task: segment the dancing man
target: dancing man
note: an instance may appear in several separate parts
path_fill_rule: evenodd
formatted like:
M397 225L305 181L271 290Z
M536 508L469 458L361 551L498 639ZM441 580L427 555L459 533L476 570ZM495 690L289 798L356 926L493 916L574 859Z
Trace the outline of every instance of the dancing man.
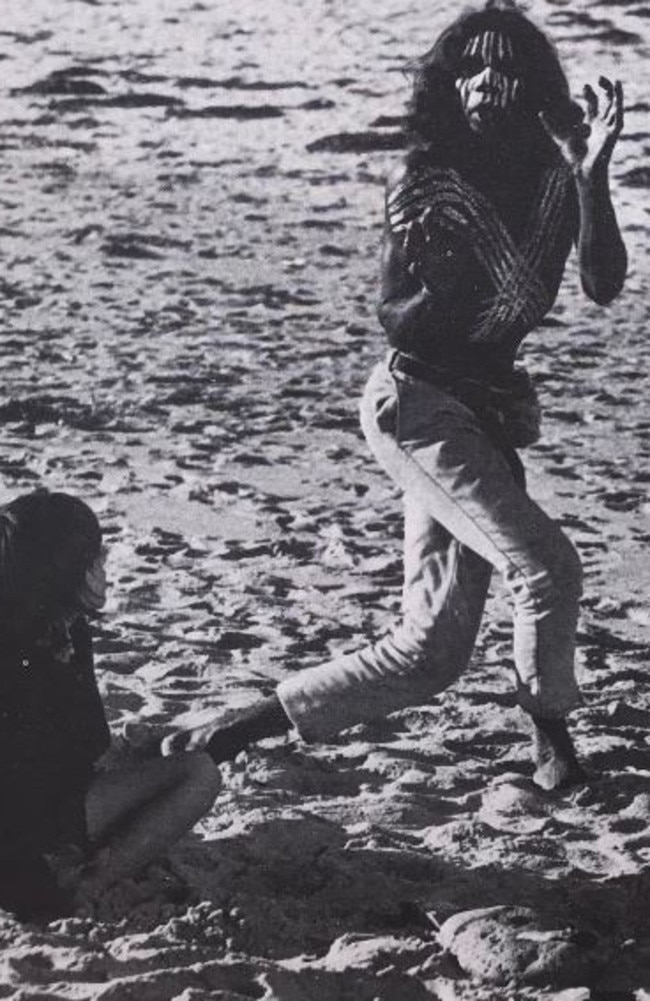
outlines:
M389 183L379 316L392 350L372 373L362 403L362 427L375 456L403 492L405 509L405 576L402 620L379 643L290 677L279 685L277 694L231 720L170 738L167 746L204 746L216 761L231 757L251 742L295 727L307 741L321 740L350 725L428 700L456 680L468 663L475 641L493 568L500 572L512 598L518 700L533 722L535 783L550 790L584 780L564 717L581 702L574 674L575 635L581 586L581 564L573 546L557 525L528 495L517 449L537 439L540 411L526 371L514 366L519 345L552 308L572 245L576 245L582 286L589 299L606 306L622 289L628 261L609 195L608 165L623 122L622 87L604 78L584 89L585 112L571 100L566 79L551 42L508 0L493 1L456 19L417 65L408 116L410 143L404 166Z

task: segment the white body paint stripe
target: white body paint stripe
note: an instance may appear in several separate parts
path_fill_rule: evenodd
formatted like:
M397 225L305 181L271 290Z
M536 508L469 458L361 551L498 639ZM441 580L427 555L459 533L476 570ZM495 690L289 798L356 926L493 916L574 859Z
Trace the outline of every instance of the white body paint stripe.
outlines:
M387 203L388 222L393 232L401 236L410 222L421 219L425 212L432 211L434 222L459 235L470 246L487 273L493 288L493 295L488 297L472 331L474 339L488 341L501 335L504 329L519 321L533 327L546 313L552 302L552 296L546 288L539 273L546 256L551 254L564 222L569 175L565 167L558 167L545 173L521 240L516 244L488 199L463 179L454 169L432 168L420 171L392 192Z

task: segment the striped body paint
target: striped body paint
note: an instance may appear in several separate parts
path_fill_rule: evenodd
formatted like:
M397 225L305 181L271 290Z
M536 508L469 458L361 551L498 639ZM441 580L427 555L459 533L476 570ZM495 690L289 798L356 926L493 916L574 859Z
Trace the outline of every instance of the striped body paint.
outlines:
M470 335L473 341L498 343L517 324L530 331L545 315L555 299L555 290L546 288L542 279L546 264L556 259L558 241L566 226L570 173L564 164L544 172L521 237L516 243L490 201L451 168L423 168L414 172L391 192L387 205L387 219L392 232L403 242L409 226L417 222L425 227L435 247L436 232L448 232L461 239L472 251L486 275L486 293L477 311Z
M472 130L480 132L512 109L521 93L522 81L517 75L512 40L506 35L497 31L484 31L469 38L461 57L461 71L456 81L456 86L467 122Z

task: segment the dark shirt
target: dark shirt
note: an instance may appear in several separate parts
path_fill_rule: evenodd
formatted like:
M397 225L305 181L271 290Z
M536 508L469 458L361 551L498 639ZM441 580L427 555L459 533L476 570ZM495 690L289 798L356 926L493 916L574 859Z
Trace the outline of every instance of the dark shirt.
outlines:
M15 839L22 829L25 838L32 834L34 826L52 826L51 815L67 800L84 794L97 760L110 744L110 734L94 673L91 638L87 622L80 616L70 627L71 648L69 659L42 645L0 637L0 847Z

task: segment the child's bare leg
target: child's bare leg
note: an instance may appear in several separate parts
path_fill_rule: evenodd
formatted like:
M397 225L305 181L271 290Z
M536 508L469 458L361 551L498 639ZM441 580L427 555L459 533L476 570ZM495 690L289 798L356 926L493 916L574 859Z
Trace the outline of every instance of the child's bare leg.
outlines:
M219 770L208 755L202 752L192 752L159 759L97 776L85 798L89 837L99 848L75 894L78 903L93 899L118 879L136 872L149 862L158 857L196 823L210 808L221 785Z

